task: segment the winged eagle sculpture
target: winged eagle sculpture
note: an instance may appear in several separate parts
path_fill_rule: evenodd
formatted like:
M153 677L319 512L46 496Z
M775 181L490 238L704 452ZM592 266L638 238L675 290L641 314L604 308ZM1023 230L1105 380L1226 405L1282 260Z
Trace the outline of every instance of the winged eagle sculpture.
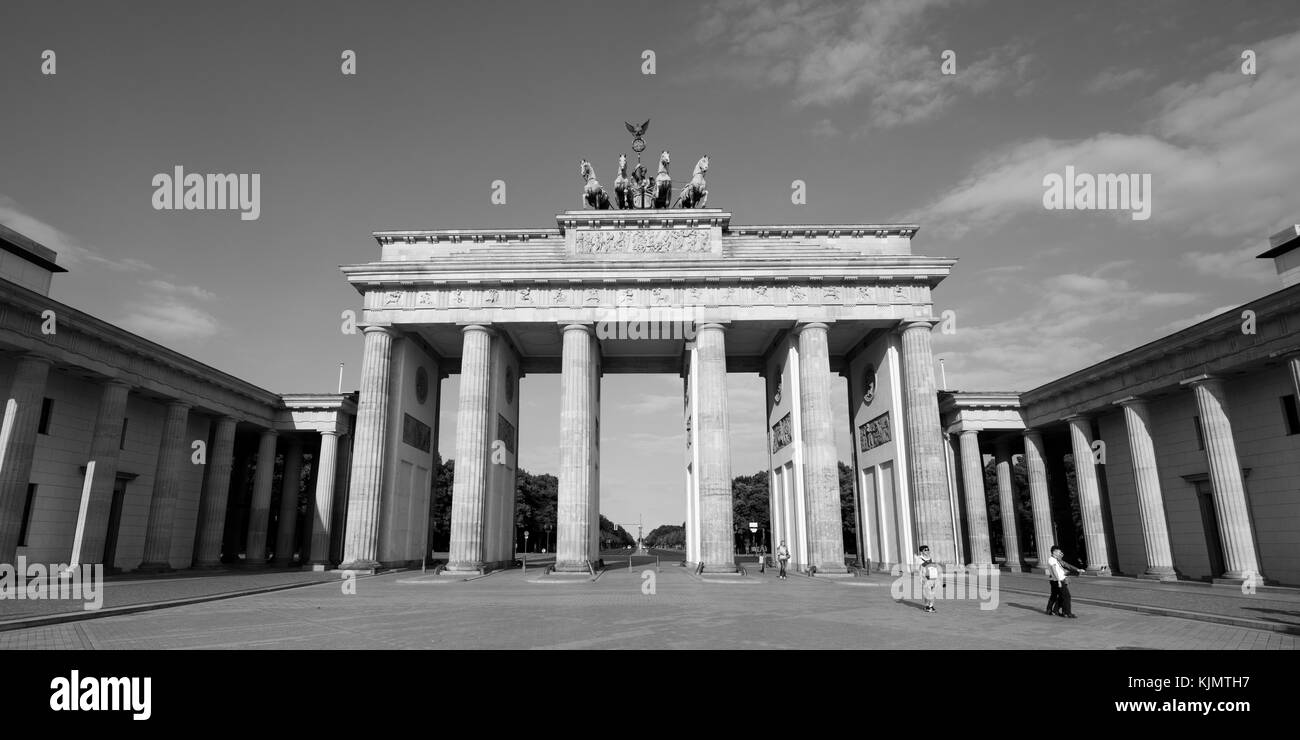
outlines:
M638 126L634 126L634 125L625 121L625 125L628 131L636 138L641 138L645 133L651 120L647 119L644 123Z

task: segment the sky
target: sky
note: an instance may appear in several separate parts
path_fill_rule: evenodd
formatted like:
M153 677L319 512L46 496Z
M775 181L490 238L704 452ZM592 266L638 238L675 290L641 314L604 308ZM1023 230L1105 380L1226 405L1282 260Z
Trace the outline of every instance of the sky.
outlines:
M428 228L553 226L556 212L578 207L583 157L607 180L630 141L622 122L651 119L647 148L673 150L678 172L708 153L710 205L731 211L734 224L918 222L914 252L960 260L935 293L935 311L954 310L957 332L933 337L950 389L1027 390L1282 287L1262 253L1268 236L1300 220L1300 18L1293 0L1099 2L918 0L859 3L813 2L74 2L6 0L0 14L7 40L0 48L0 222L54 249L68 273L55 276L51 296L275 392L333 391L343 361L345 390L357 388L362 336L341 333L340 312L361 306L337 267L378 258L372 231ZM618 523L680 523L685 517L679 378L671 376L610 376L602 391L602 512ZM262 205L255 221L234 211L156 210L153 177L180 166L188 172L259 173ZM1050 210L1044 207L1044 177L1080 172L1149 175L1150 218L1135 219L1131 210ZM521 381L520 465L531 472L558 472L558 375L537 375ZM734 475L765 469L762 383L754 374L728 377ZM440 450L453 456L456 380L444 381ZM836 408L839 457L849 460L846 410ZM807 203L791 203L793 179L806 182ZM356 54L356 75L341 73L343 50ZM506 203L491 202L494 180L506 183ZM46 50L54 52L55 74L41 74ZM655 74L643 73L646 50L654 52Z

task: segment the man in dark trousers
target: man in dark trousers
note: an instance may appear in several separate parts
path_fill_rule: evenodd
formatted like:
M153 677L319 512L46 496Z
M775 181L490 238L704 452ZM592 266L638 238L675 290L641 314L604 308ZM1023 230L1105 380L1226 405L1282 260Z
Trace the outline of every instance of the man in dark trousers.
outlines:
M1067 618L1076 618L1072 611L1066 568L1078 575L1080 570L1064 560L1062 548L1054 544L1050 549L1051 555L1048 560L1046 569L1049 577L1051 588L1051 593L1046 611L1047 615L1054 615Z

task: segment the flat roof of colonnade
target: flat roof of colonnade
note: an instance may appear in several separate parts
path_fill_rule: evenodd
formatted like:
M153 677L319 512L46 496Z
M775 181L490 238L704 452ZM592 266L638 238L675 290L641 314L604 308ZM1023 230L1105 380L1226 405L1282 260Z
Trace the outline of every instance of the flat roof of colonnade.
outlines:
M719 209L670 209L666 210L582 210L557 213L555 228L455 228L374 232L381 251L376 261L340 267L348 280L365 298L364 323L391 326L419 339L455 373L461 345L460 327L468 323L490 323L502 329L524 360L525 372L558 372L563 324L585 321L601 327L601 322L723 323L728 326L726 344L730 371L757 371L784 334L800 322L827 322L833 367L867 341L908 319L933 317L932 290L950 273L956 259L913 254L912 241L917 224L836 224L732 225L730 213ZM603 372L679 372L684 339L678 334L668 338L603 336Z

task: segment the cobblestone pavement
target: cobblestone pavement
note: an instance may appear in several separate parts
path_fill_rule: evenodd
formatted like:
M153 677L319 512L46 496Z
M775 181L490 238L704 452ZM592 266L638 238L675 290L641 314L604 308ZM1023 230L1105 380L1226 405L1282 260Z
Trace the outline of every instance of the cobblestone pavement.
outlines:
M212 596L296 584L338 580L339 576L333 573L294 570L255 571L233 570L197 571L158 576L137 576L130 574L106 578L103 584L103 610L118 607ZM0 624L15 619L70 612L84 612L84 600L65 600L44 598L39 600L23 599L0 599Z
M738 577L692 575L686 568L665 564L659 572L650 567L606 571L595 580L547 581L514 569L467 581L406 571L354 580L355 594L348 594L339 573L329 574L331 583L134 614L0 632L0 648L183 649L577 648L760 649L965 649L1295 649L1297 637L1287 634L1097 606L1076 605L1077 620L1067 620L1043 614L1045 596L1000 592L995 609L981 609L978 599L940 600L938 613L926 614L915 600L894 601L887 575L837 581L796 576L780 582L771 571ZM1026 575L1027 588L1041 580Z

